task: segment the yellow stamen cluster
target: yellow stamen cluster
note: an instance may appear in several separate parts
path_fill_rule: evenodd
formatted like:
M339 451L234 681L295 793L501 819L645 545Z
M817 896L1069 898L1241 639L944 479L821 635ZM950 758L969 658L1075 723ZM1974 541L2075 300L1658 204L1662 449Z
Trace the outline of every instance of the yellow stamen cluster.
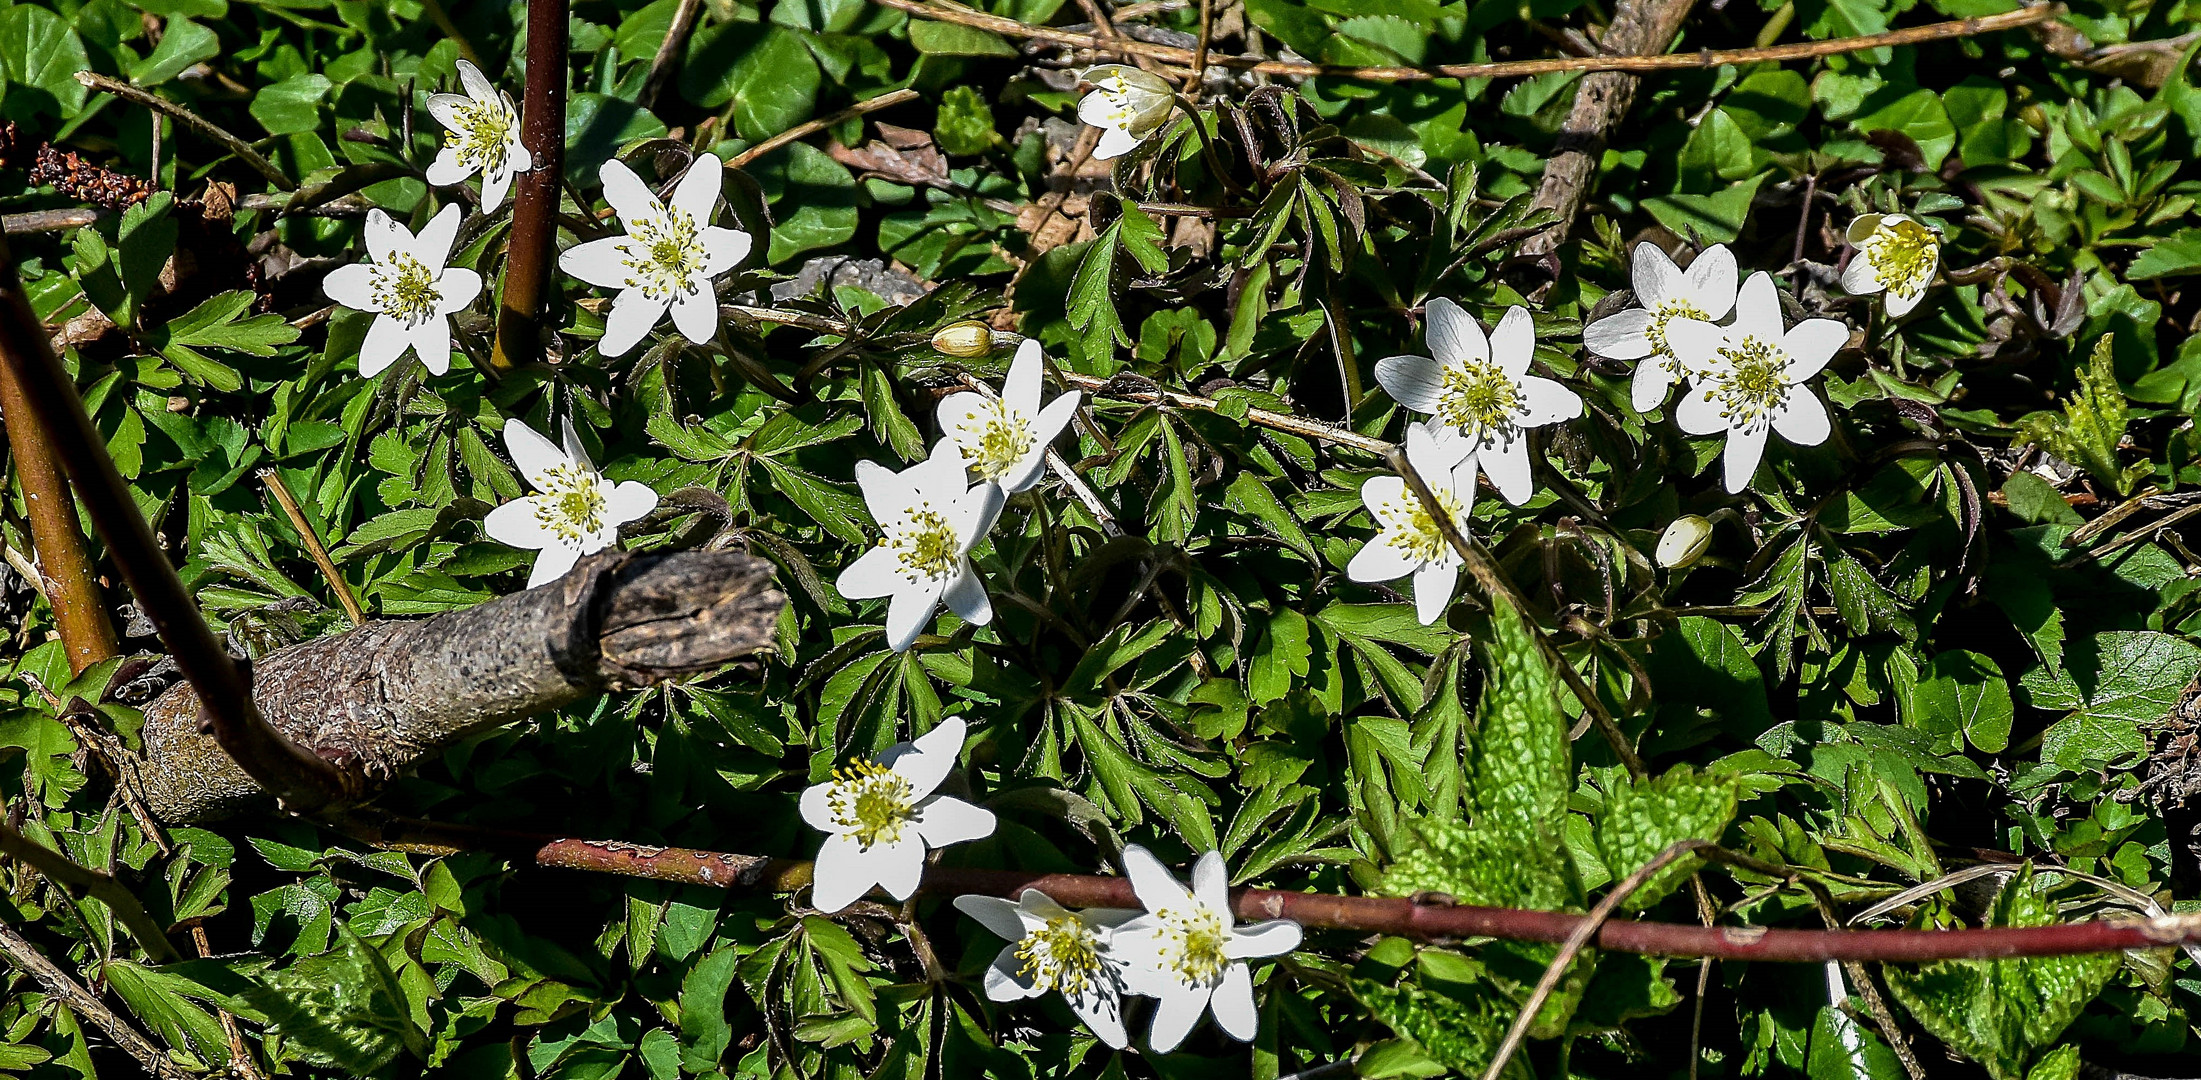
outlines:
M1101 972L1100 942L1094 931L1075 915L1064 914L1027 933L1017 946L1015 955L1022 961L1018 974L1042 990L1058 990L1067 996L1076 997L1098 982Z
M834 821L867 851L875 845L897 843L916 818L913 791L908 781L888 767L869 761L857 761L837 771L827 796L827 807Z
M928 508L921 508L911 512L898 528L891 529L879 542L894 552L904 577L912 581L943 578L954 572L961 555L960 544L956 532L945 516Z
M1510 429L1522 406L1520 389L1515 379L1493 363L1470 362L1462 365L1446 365L1442 370L1442 385L1436 416L1472 437L1483 437Z
M1157 913L1161 926L1159 933L1163 966L1188 987L1209 986L1219 980L1229 961L1224 949L1230 935L1223 918L1205 906L1189 904L1165 909Z
M1908 295L1922 292L1930 280L1938 259L1938 239L1933 232L1917 222L1908 219L1884 223L1862 246L1861 253L1868 261L1877 280L1893 292Z
M436 316L441 297L436 272L409 253L399 253L387 263L376 264L371 279L372 296L380 311L411 326L417 326Z
M968 414L956 433L958 442L970 467L984 480L998 482L1019 464L1035 443L1030 423L1001 400L989 399Z
M498 102L473 101L459 108L455 120L460 137L456 146L459 162L470 168L480 168L492 172L502 169L509 155L511 134L514 118L508 109Z
M598 476L593 471L575 463L565 463L547 470L538 480L543 491L532 500L535 517L539 524L567 544L578 545L603 531L606 502Z
M1443 561L1452 552L1437 519L1428 512L1421 500L1407 489L1396 499L1382 504L1374 511L1383 530L1382 540L1400 549L1406 557L1424 566ZM1435 494L1442 510L1456 523L1466 517L1466 510L1452 492L1436 489Z
M623 261L629 272L624 283L626 288L639 288L651 300L666 300L696 291L694 280L706 263L706 254L698 239L700 229L694 218L677 208L666 208L661 215L651 215L630 223Z
M1786 401L1790 384L1785 375L1790 357L1781 347L1749 335L1741 343L1721 348L1720 355L1726 362L1726 368L1708 382L1706 395L1718 398L1722 406L1722 415L1731 426L1744 427L1767 421L1772 412Z

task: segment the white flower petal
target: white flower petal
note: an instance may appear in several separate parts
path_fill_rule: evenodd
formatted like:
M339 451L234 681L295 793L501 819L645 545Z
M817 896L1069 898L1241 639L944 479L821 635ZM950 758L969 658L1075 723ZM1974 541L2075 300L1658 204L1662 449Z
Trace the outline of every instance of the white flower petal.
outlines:
M895 590L905 587L908 581L901 573L898 559L892 551L882 546L873 546L853 563L843 570L836 581L836 588L845 599L860 600L891 595Z
M635 347L663 317L669 305L669 300L652 299L637 288L623 291L614 298L599 345L599 353L606 357L622 356Z
M993 616L993 608L982 580L965 558L957 574L952 578L941 596L946 606L966 622L976 626L989 625Z
M1691 389L1683 394L1676 407L1674 417L1677 424L1684 432L1693 435L1707 435L1729 430L1728 420L1722 413L1720 403L1704 389Z
M890 599L886 630L890 648L896 652L906 652L930 623L939 603L943 584L937 580L928 579L895 592Z
M1037 339L1026 338L1019 346L1001 389L1002 401L1020 415L1029 418L1038 413L1043 363L1043 351Z
M455 132L460 131L459 120L464 110L472 104L472 99L463 94L443 93L430 94L427 100L427 110L436 121L447 130Z
M496 88L476 65L469 61L460 58L456 65L461 82L469 97L487 103L495 103L498 99Z
M1018 954L1018 946L1014 943L1000 951L983 975L983 987L989 999L998 1002L1010 1002L1039 996L1045 992L1026 973L1024 961ZM1012 942L1020 941L1021 935L1010 937Z
M915 826L927 845L935 849L958 843L973 841L992 835L996 827L996 817L993 812L960 799L946 796L937 796L920 806Z
M1490 344L1481 326L1457 304L1449 299L1439 297L1428 300L1425 306L1426 338L1432 357L1438 364L1446 366L1487 362L1491 357Z
M695 157L675 188L671 200L672 207L688 214L699 228L710 224L714 216L722 190L724 173L723 162L714 154L706 153Z
M1149 1032L1148 1041L1150 1048L1157 1053L1169 1053L1180 1045L1206 1012L1212 991L1210 987L1185 988L1181 984L1170 993L1160 998Z
M1760 271L1753 274L1745 281L1738 294L1734 321L1728 327L1729 335L1737 341L1743 336L1753 336L1769 343L1779 343L1785 332L1785 323L1776 287L1768 272Z
M1014 945L1027 933L1028 928L1021 913L1023 904L1019 901L1011 901L1003 898L971 894L957 896L952 902L954 907L980 923L990 932ZM1037 890L1026 890L1024 894L1028 898Z
M909 469L899 473L868 460L859 460L854 467L854 475L874 520L883 526L906 515L919 502L919 495L913 483L914 477Z
M905 743L897 744L879 756L879 762L890 767L908 782L915 797L922 798L935 791L956 765L968 734L968 722L958 715L943 719L925 734Z
M1235 960L1283 955L1297 949L1303 940L1303 928L1296 922L1286 919L1274 919L1238 927L1233 930L1231 938L1225 945L1225 957Z
M1414 412L1434 413L1441 399L1442 385L1441 369L1433 359L1418 356L1400 355L1387 357L1378 361L1375 369L1377 381L1400 405Z
M550 485L548 477L553 470L571 467L576 463L568 454L521 420L513 418L506 421L502 430L505 445L515 465L531 486L539 490L547 490Z
M1723 243L1702 251L1691 264L1687 272L1688 301L1709 318L1715 320L1723 318L1733 309L1737 296L1738 271L1736 257Z
M951 525L961 539L961 553L967 555L988 533L996 521L1005 501L1005 494L1000 487L989 483L978 485L956 500L949 516Z
M1114 1049L1124 1049L1130 1042L1123 1019L1120 998L1114 987L1104 981L1088 989L1086 993L1067 999L1071 1009L1102 1043Z
M599 175L605 199L632 232L632 224L638 221L663 216L663 207L650 189L634 171L614 157L606 161L600 168Z
M1579 417L1583 414L1584 404L1580 395L1557 381L1536 376L1521 376L1518 384L1522 399L1521 411L1516 422L1524 428L1538 427Z
M689 341L699 344L707 344L715 338L719 330L721 315L715 294L708 287L691 293L684 293L673 298L670 309L675 326Z
M1478 463L1484 475L1488 477L1506 501L1517 506L1526 502L1535 492L1532 476L1532 466L1527 437L1521 436L1488 446L1478 452Z
M1761 423L1730 431L1723 457L1725 489L1731 494L1739 493L1747 488L1762 458L1768 438L1768 427Z
M1408 555L1403 547L1389 542L1385 535L1380 535L1363 546L1353 557L1346 568L1349 579L1364 583L1386 582L1402 578L1419 570L1423 564Z
M1685 368L1701 372L1711 369L1719 363L1719 354L1729 338L1727 330L1708 322L1694 319L1676 318L1669 320L1666 329L1667 341L1673 355Z
M559 255L559 270L588 284L604 288L623 289L630 274L626 263L629 239L622 235L593 240L567 249Z
M361 345L358 363L361 376L371 378L386 370L400 358L412 344L410 334L401 320L385 315L377 315Z
M1252 990L1250 971L1244 963L1235 963L1228 966L1221 983L1214 991L1210 1006L1218 1028L1231 1037L1242 1042L1250 1042L1258 1030L1258 1018Z
M374 296L375 270L367 263L354 263L338 267L325 276L322 287L325 294L329 299L346 308L365 311L379 311Z
M1100 141L1092 155L1095 160L1107 161L1119 157L1137 147L1144 140L1122 128L1114 127L1105 127Z
M1621 360L1637 359L1651 354L1653 346L1647 332L1652 319L1652 312L1642 308L1628 308L1590 324L1584 330L1584 346L1598 356Z
M413 240L412 253L416 259L427 265L432 272L441 272L447 264L462 218L462 210L458 203L450 203L438 212Z
M1923 287L1914 292L1890 289L1884 301L1889 317L1900 318L1910 313L1921 301L1925 293Z
M448 373L452 348L448 319L439 316L432 318L410 330L409 337L416 354L426 369L433 374L440 375Z
M625 481L619 483L607 493L603 515L607 524L616 525L639 520L655 509L661 499L658 494L650 485L637 481Z
M1413 576L1413 591L1417 616L1423 625L1433 625L1443 617L1449 606L1457 585L1458 569L1454 565L1432 564L1416 570Z
M1848 341L1850 336L1849 328L1840 321L1820 318L1806 320L1789 330L1780 342L1783 349L1791 357L1784 376L1791 382L1802 382L1818 374Z
M936 419L941 430L954 441L960 455L963 450L962 441L955 439L966 426L975 426L979 410L986 404L986 396L974 391L959 391L943 398L936 408Z
M1406 429L1405 454L1410 467L1441 494L1449 485L1449 476L1452 469L1467 452L1468 447L1464 440L1440 440L1423 424L1411 424ZM1364 503L1370 496L1365 483L1363 490ZM1403 478L1391 477L1402 482Z
M1525 307L1516 305L1509 308L1490 335L1489 347L1496 366L1507 375L1518 378L1528 370L1532 360L1535 342L1533 318Z
M363 235L373 262L386 264L392 262L398 255L410 253L414 239L411 231L378 208L369 210L363 230Z
M866 850L853 835L833 834L826 838L814 863L812 905L828 914L842 910L859 899L878 883L878 869L875 860L882 848Z
M1847 293L1856 296L1864 296L1882 292L1887 286L1878 277L1869 259L1861 249L1853 257L1841 275L1840 284Z
M1155 912L1165 908L1183 905L1189 898L1189 893L1170 873L1150 851L1139 845L1127 845L1122 852L1122 861L1126 875L1130 878L1135 894L1148 912Z
M483 279L478 272L465 268L450 268L444 270L437 280L436 286L439 296L435 310L438 315L447 316L470 306L483 290Z
M527 587L534 588L561 578L581 557L581 551L561 543L554 543L542 549L533 565Z
M701 230L698 240L705 252L704 264L700 272L703 276L714 278L732 269L748 256L754 245L753 238L747 233L738 229L710 226Z
M843 830L830 809L830 799L837 782L830 781L805 788L799 799L799 813L803 820L814 829L831 834L837 834Z
M1865 214L1853 219L1846 230L1845 238L1852 246L1859 246L1874 233L1878 231L1884 220L1900 219L1902 215L1885 216L1878 214Z
M526 550L542 549L557 544L557 535L543 524L537 513L538 496L526 496L493 508L483 519L483 532L491 538L507 545Z
M1664 402L1675 380L1673 372L1665 357L1647 357L1637 364L1631 377L1631 406L1639 413L1649 412Z
M1802 446L1815 446L1825 441L1831 433L1831 419L1824 405L1808 387L1797 386L1789 389L1786 405L1773 415L1772 422L1774 429L1790 442Z
M1631 280L1639 303L1646 307L1655 309L1670 300L1684 298L1682 294L1686 286L1686 279L1667 253L1655 243L1643 242L1633 248Z
M898 841L873 847L869 853L870 861L869 870L875 872L880 888L897 901L906 900L914 893L922 878L926 847L921 838L906 836Z
M481 196L483 213L493 212L501 206L511 186L515 168L525 171L526 166L508 160L504 168L484 170ZM516 151L525 156L525 150Z
M431 186L444 187L455 185L462 182L475 171L475 167L462 163L458 147L447 145L440 150L426 172L426 180ZM485 201L484 210L492 209Z
M1200 905L1220 915L1227 924L1233 922L1228 895L1229 881L1223 858L1219 852L1211 850L1201 855L1194 865L1192 872L1192 893Z

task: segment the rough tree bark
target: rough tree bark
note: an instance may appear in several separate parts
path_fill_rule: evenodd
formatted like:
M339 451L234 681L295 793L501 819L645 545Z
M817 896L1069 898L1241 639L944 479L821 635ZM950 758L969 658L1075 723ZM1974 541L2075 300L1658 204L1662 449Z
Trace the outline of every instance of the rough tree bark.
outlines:
M1587 74L1580 83L1574 105L1544 169L1542 182L1533 206L1557 211L1557 223L1526 241L1519 251L1526 257L1546 258L1566 239L1592 184L1610 132L1626 116L1641 77L1637 75L1610 71ZM1600 42L1604 54L1635 55L1663 53L1671 45L1695 0L1620 0L1612 22Z
M770 563L732 552L639 555L611 552L585 559L559 581L423 621L382 621L278 651L253 665L253 697L269 724L373 790L418 761L476 733L550 710L595 692L711 670L769 647L784 597L772 584ZM127 765L153 814L169 822L206 821L263 806L270 796L201 728L199 696L186 683L170 688L146 710L143 759Z

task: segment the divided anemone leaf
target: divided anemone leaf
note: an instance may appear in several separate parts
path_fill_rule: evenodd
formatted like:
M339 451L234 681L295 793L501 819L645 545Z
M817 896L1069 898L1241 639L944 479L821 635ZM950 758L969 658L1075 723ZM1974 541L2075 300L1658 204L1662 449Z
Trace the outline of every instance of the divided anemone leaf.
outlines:
M2078 373L2079 386L2076 393L2064 403L2061 414L2039 411L2021 419L2019 426L2024 437L2081 468L2122 496L2130 493L2152 467L2143 461L2127 469L2118 463L2117 451L2125 436L2128 419L2128 401L2115 376L2112 351L2115 334L2103 334L2087 362Z

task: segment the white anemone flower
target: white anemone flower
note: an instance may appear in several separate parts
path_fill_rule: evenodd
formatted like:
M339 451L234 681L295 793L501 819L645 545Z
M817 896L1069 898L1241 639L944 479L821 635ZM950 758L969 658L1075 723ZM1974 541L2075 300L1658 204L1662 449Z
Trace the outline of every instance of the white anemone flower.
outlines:
M984 974L986 996L999 1003L1039 997L1050 991L1060 992L1073 1012L1109 1047L1122 1050L1129 1042L1121 1010L1120 965L1111 952L1111 929L1139 914L1133 910L1101 908L1071 911L1036 889L1026 889L1017 901L978 895L957 896L954 906L1009 942Z
M1905 316L1917 306L1939 268L1940 238L1931 228L1903 214L1867 214L1854 219L1847 230L1847 240L1856 250L1840 281L1847 292L1860 296L1885 292L1884 306L1891 317Z
M1209 851L1194 864L1191 889L1187 889L1145 848L1134 845L1124 849L1124 865L1136 894L1148 912L1115 929L1111 946L1124 962L1124 987L1128 992L1159 999L1147 1041L1154 1051L1165 1053L1177 1047L1205 1013L1212 1011L1219 1029L1236 1040L1252 1041L1258 1026L1248 959L1284 955L1300 946L1302 927L1288 919L1238 925L1229 904L1227 875L1220 853Z
M1382 582L1410 576L1417 613L1423 625L1432 624L1444 614L1456 589L1461 560L1444 535L1437 520L1400 475L1378 475L1365 482L1360 493L1379 531L1352 559L1346 570L1354 582ZM1462 535L1466 535L1475 491L1476 467L1464 457L1465 444L1456 438L1442 444L1423 424L1407 427L1405 449L1408 462L1429 486L1439 505Z
M493 211L502 204L515 175L533 169L532 154L522 145L520 116L509 95L499 92L473 63L460 59L456 64L465 94L438 93L428 97L428 111L450 134L425 177L434 186L454 186L477 172L482 173L482 211Z
M960 453L945 439L928 459L896 473L870 461L858 461L855 474L871 514L884 533L879 543L841 572L835 587L851 600L891 597L885 627L892 650L907 651L942 602L967 622L983 626L992 620L992 604L967 554L991 528L1005 500L1001 487L987 481L971 485Z
M956 765L967 731L963 718L947 718L922 737L892 746L873 761L858 761L835 772L833 780L807 788L800 798L800 812L806 823L828 834L814 864L812 905L829 914L843 910L877 885L899 902L913 894L923 873L926 851L991 835L997 823L993 812L936 791Z
M1832 319L1808 319L1787 330L1772 277L1762 271L1752 275L1740 290L1734 323L1722 328L1699 320L1677 320L1668 331L1678 356L1701 373L1676 408L1676 423L1692 435L1727 433L1723 475L1727 492L1740 493L1753 478L1772 430L1796 445L1818 445L1830 435L1831 421L1825 406L1805 382L1820 372L1849 338L1847 325Z
M1063 393L1041 408L1042 348L1036 340L1027 337L1019 347L999 396L969 391L952 394L939 402L938 419L948 444L952 445L970 471L1011 495L1032 488L1044 473L1046 449L1070 421L1081 397L1076 391Z
M1626 309L1590 324L1584 331L1584 343L1591 353L1617 360L1639 360L1631 384L1631 403L1637 412L1646 412L1662 404L1674 383L1691 374L1674 354L1666 335L1673 320L1685 318L1717 323L1733 310L1739 286L1736 259L1725 245L1716 245L1699 253L1685 273L1654 243L1639 243L1633 251L1632 284L1640 307Z
M617 544L620 525L645 517L657 505L660 496L649 486L633 480L614 484L595 471L569 418L563 424L563 450L518 419L508 419L503 428L504 442L515 464L537 493L503 504L487 514L483 529L494 539L517 548L540 549L527 586L531 588L559 578L581 558Z
M1103 135L1093 155L1096 160L1110 160L1131 151L1165 124L1175 111L1174 89L1158 77L1132 66L1109 64L1087 69L1079 79L1095 88L1080 101L1078 115L1082 123L1102 129Z
M701 344L714 339L721 321L713 282L749 255L754 240L744 231L710 225L721 194L724 167L714 154L697 156L674 190L670 203L661 201L633 171L616 159L606 161L599 171L605 198L625 226L626 234L581 243L560 254L560 269L591 285L617 290L598 349L603 356L616 357L630 351L670 311L674 324L688 340Z
M1437 297L1427 302L1427 342L1433 357L1391 356L1376 364L1377 381L1407 409L1434 415L1433 434L1456 435L1468 441L1468 456L1508 502L1519 505L1533 494L1527 430L1582 415L1583 402L1579 395L1553 380L1527 374L1535 343L1533 322L1526 308L1511 307L1488 338L1479 324L1453 301Z
M455 204L446 206L416 235L379 209L369 211L363 232L371 261L341 266L327 275L322 286L328 298L345 307L378 313L361 346L358 362L360 375L371 378L391 366L411 347L431 374L442 375L449 370L452 341L448 316L469 306L482 290L483 280L474 270L445 266L460 223L461 209Z

